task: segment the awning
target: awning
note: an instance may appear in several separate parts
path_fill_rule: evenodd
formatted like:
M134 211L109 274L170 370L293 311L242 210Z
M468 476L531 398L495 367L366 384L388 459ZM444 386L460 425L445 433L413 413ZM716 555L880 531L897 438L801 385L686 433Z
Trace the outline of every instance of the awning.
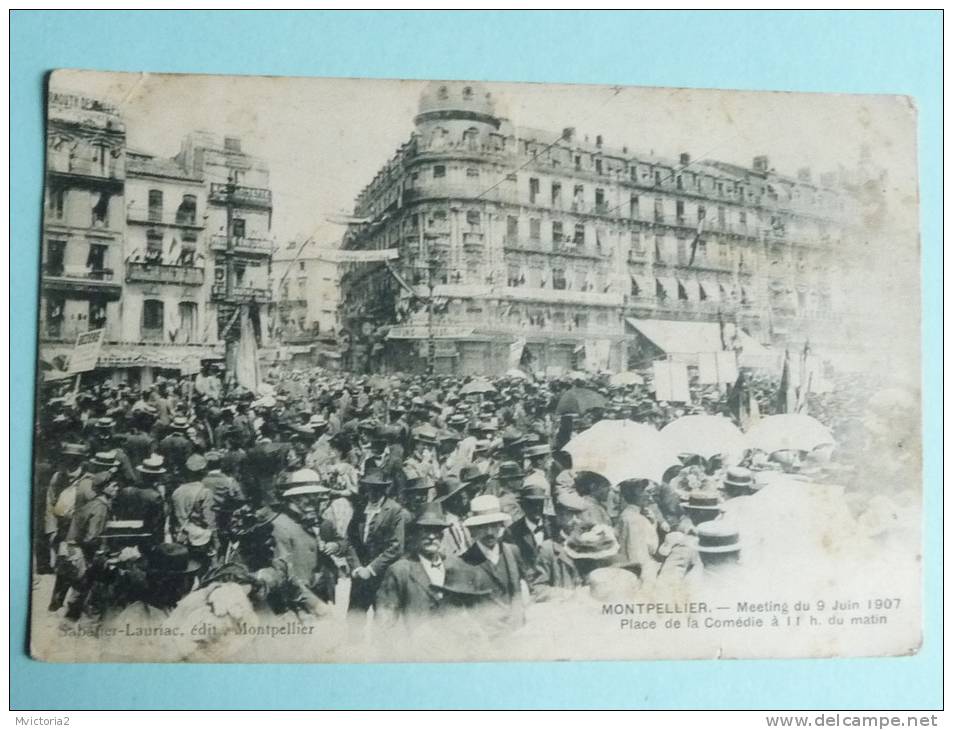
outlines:
M678 299L678 285L677 280L673 277L657 276L656 280L658 284L664 291L667 297L674 300Z
M652 277L646 276L631 275L631 279L638 289L638 297L641 298L655 299L655 283Z
M627 324L665 353L683 361L694 362L699 353L715 353L723 350L720 325L716 322L698 322L626 318ZM748 334L739 329L737 331L738 343L741 347L741 358L747 357L752 362L762 362L773 361L775 355L764 347Z
M686 294L688 301L699 301L698 284L696 280L691 278L679 277L677 280Z
M625 318L628 324L666 354L675 355L696 355L701 352L714 352L722 350L721 334L718 323L643 319Z
M719 303L721 300L721 286L716 282L711 282L699 281L698 284L700 290L704 291L706 301L714 303Z

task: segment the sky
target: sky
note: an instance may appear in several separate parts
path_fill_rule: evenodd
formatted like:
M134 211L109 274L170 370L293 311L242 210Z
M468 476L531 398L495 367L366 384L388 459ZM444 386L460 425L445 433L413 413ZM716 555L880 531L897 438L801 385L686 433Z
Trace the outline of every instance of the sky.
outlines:
M279 243L312 236L318 244L334 244L344 230L326 219L352 210L355 197L411 133L423 81L115 73L88 71L57 71L50 88L107 99L118 105L126 122L127 146L165 157L176 154L186 133L199 129L242 138L243 150L268 162L274 199L273 233ZM841 166L853 168L864 144L873 151L875 163L890 170L890 197L915 200L915 118L909 103L902 97L755 92L484 82L498 102L498 110L516 125L551 130L557 135L565 127L575 127L577 137L603 135L605 145L675 159L684 151L694 159L713 158L750 167L752 156L766 154L777 171L794 175L799 168L809 166L815 175Z

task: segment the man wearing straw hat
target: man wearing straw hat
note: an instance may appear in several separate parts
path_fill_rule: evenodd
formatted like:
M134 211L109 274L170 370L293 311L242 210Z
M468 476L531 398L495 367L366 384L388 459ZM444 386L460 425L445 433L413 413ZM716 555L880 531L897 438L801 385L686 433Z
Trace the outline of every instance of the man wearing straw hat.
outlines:
M497 497L485 494L474 498L470 504L470 514L464 522L475 543L460 556L467 563L483 571L489 579L492 590L490 597L498 606L508 609L502 620L502 628L514 629L522 625L524 618L522 591L525 570L516 547L502 540L506 527L510 522L510 516L504 512Z

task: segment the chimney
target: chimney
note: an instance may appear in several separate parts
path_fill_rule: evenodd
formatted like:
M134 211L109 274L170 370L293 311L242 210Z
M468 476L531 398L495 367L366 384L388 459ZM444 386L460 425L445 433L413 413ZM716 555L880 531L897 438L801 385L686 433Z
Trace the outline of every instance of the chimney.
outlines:
M597 135L596 138L596 146L600 148L601 148L603 143L603 139L602 135Z
M569 142L573 141L575 133L575 129L572 127L565 127L562 132L562 140Z
M628 148L627 146L623 146L622 150L623 154L628 154Z
M810 183L812 178L811 171L810 167L800 167L797 172L797 179L800 181Z
M768 172L768 157L764 155L760 155L753 158L752 168L758 172Z
M691 159L690 154L686 152L682 152L679 156L679 162L682 167L689 166Z

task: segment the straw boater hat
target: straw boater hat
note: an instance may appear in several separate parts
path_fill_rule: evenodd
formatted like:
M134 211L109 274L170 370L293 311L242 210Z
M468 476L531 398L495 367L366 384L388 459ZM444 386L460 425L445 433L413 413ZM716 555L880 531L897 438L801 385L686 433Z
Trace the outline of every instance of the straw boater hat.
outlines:
M701 553L713 554L734 553L740 552L741 548L738 530L730 524L722 520L705 522L697 527L698 543L697 550Z
M753 489L755 485L753 473L749 469L742 467L730 467L726 472L723 483L726 487L730 487L746 489Z
M93 467L99 467L103 469L108 469L120 466L116 450L111 450L109 451L102 451L96 453L89 463Z
M186 461L185 467L187 471L194 473L199 473L204 472L207 468L207 462L204 456L200 454L192 454Z
M157 454L153 454L143 460L143 461L140 465L136 467L136 470L142 474L153 475L161 475L166 473L166 470L163 465L164 463L164 458Z
M502 510L500 500L496 497L492 495L482 495L473 499L470 504L470 516L464 521L464 525L468 527L497 523L504 524L510 522L510 516Z
M612 557L619 553L619 545L611 526L599 524L594 526L586 532L572 535L566 542L565 551L568 556L574 559L600 560Z
M61 455L74 456L86 456L88 453L88 449L84 444L68 443L64 443L60 450Z
M305 468L294 471L283 480L280 485L283 489L280 497L285 498L301 495L318 494L328 494L331 490L323 484L318 473L311 469Z

